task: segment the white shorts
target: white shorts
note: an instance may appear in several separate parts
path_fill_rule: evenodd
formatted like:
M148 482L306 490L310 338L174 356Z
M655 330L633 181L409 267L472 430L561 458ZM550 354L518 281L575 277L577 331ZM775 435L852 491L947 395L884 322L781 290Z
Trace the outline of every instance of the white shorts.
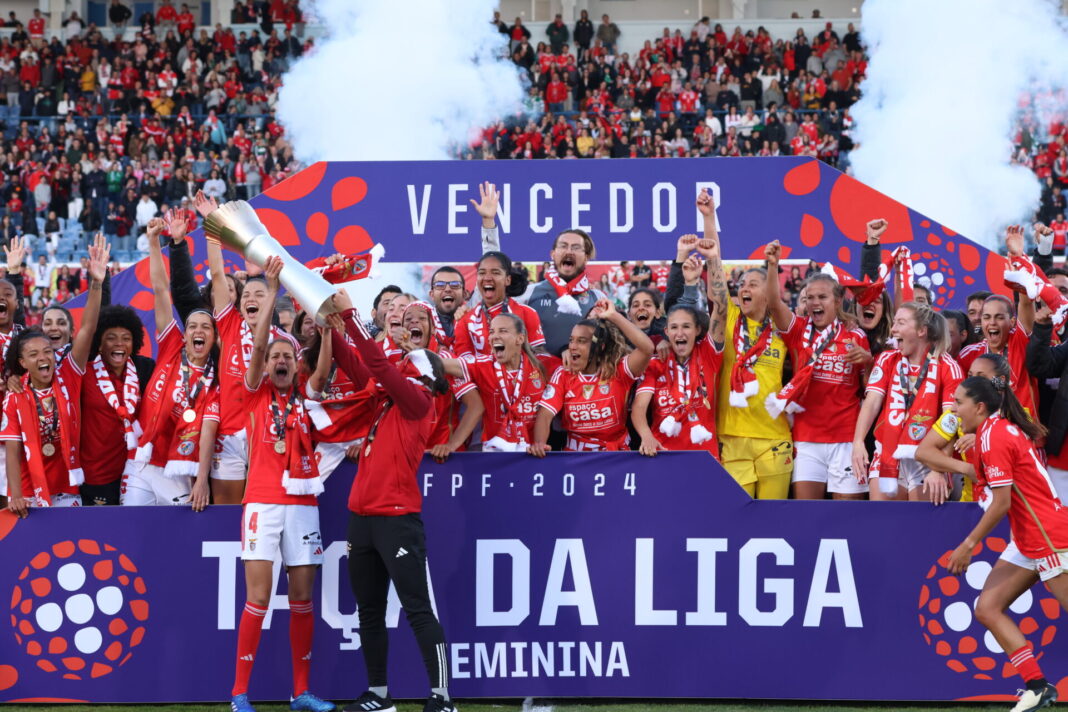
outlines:
M825 443L797 442L792 482L818 482L827 484L827 491L833 493L858 494L868 492L867 485L858 482L852 471L852 443Z
M192 486L192 478L187 476L169 477L163 474L164 468L143 463L131 462L122 476L120 492L120 504L128 506L183 505L189 504Z
M899 467L898 486L910 491L922 487L925 479L930 470L918 461L911 459L901 459L897 461ZM870 467L869 478L870 487L878 487L876 480L879 476L880 466L880 449L877 445Z
M1063 573L1068 572L1068 554L1056 553L1040 559L1032 559L1022 554L1014 541L1010 541L1006 548L998 558L1021 568L1037 572L1041 581L1047 581Z
M249 503L243 506L242 527L242 561L274 561L280 558L285 566L322 565L323 551L320 529L318 507L310 505L296 505Z
M1068 471L1058 468L1047 466L1047 471L1053 484L1059 498L1063 504L1068 503Z
M235 433L217 438L213 455L210 475L210 479L238 481L246 479L248 463L248 452L246 431L242 430Z
M320 478L324 483L333 472L344 460L348 448L363 443L363 438L355 440L337 443L319 442L314 449Z
M82 507L82 501L80 495L64 493L57 493L51 496L50 506L59 508ZM40 506L37 502L37 498L27 498L28 507L35 508Z

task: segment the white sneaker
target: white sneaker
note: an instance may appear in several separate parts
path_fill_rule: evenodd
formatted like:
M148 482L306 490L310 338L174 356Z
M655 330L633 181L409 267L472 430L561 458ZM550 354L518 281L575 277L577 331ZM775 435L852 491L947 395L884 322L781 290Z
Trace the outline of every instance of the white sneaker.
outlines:
M1011 712L1031 712L1041 709L1050 705L1056 701L1058 695L1056 687L1051 684L1047 683L1044 687L1037 691L1029 689L1020 691L1019 701Z

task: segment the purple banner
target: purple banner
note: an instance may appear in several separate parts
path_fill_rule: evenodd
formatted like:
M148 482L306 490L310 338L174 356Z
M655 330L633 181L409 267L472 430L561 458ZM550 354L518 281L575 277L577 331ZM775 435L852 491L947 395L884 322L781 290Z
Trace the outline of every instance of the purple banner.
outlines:
M1004 259L884 195L814 159L787 157L714 159L637 159L602 161L333 162L315 164L251 200L265 226L293 256L305 262L336 252L357 253L383 243L387 262L473 264L480 257L479 218L468 201L478 198L478 183L489 180L501 190L499 221L503 249L514 259L537 263L547 259L554 235L570 226L588 229L596 240L598 261L672 259L679 235L702 230L694 203L698 188L709 187L718 202L725 260L763 258L763 245L776 238L784 245L784 257L834 262L859 277L859 255L867 221L879 216L890 222L882 241L887 250L908 242L914 254L916 280L930 287L940 308L961 308L967 294L984 288L1003 293ZM149 328L155 322L147 259L120 274L113 283L114 302L133 305ZM207 274L202 232L194 233L194 260L201 280ZM78 297L70 305L80 309L85 297Z
M627 453L549 456L545 461L512 454L459 454L442 466L425 460L422 473L432 592L450 647L452 690L458 697L586 696L902 700L995 699L1016 690L1018 679L992 639L974 619L972 608L992 563L1006 544L1003 530L988 538L965 577L948 576L939 562L978 520L976 505L773 501L752 501L708 454L679 452L650 459ZM0 515L0 597L11 610L0 630L0 697L7 701L50 700L104 702L208 701L226 699L232 683L237 622L244 599L237 507L214 507L203 513L163 507L33 511L24 522ZM351 464L332 476L320 501L326 560L318 578L312 690L328 699L354 699L366 686L355 608L345 569L346 495L353 474ZM287 699L291 689L285 582L276 588L251 683L252 699ZM1038 585L1015 602L1011 609L1049 671L1066 669L1068 654L1056 641L1062 610ZM391 598L391 692L400 698L426 695L426 679L417 650L394 594Z

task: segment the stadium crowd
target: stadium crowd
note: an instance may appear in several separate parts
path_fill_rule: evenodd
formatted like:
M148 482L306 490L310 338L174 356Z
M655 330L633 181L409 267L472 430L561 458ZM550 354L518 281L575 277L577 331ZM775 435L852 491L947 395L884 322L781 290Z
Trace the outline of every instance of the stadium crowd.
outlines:
M87 254L88 236L103 230L122 264L145 256L148 220L190 201L198 189L217 199L251 197L300 169L273 113L279 88L290 63L315 48L312 38L303 39L304 17L297 0L236 2L230 23L260 23L252 29L198 28L188 8L167 2L136 19L121 0L109 5L109 36L74 13L64 18L62 35L49 39L40 10L24 21L11 12L5 24L13 32L0 41L0 122L5 128L0 146L0 242L25 235L34 254L57 262L49 277L48 297L58 296L59 263L73 265ZM509 26L497 14L492 21L508 39L508 52L529 81L526 117L485 128L477 141L456 155L483 158L541 158L811 155L848 171L852 122L849 109L859 98L868 62L857 28L850 24L840 36L832 23L811 39L800 28L793 38L773 38L765 29L728 31L704 18L688 30L664 28L662 36L649 39L635 56L617 51L621 30L605 15L597 25L585 14L571 27L558 18L536 39L518 18ZM1044 184L1038 219L1052 227L1062 253L1068 234L1065 199L1068 182L1067 130L1063 118L1039 121L1036 96L1021 115L1012 160L1032 168Z

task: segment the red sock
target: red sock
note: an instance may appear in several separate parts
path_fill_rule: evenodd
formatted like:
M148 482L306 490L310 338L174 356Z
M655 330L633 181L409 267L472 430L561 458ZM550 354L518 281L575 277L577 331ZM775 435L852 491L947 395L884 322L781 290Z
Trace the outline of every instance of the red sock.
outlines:
M232 695L247 694L248 684L261 635L262 627L267 608L250 602L246 602L239 625L235 679Z
M1010 661L1024 681L1027 682L1040 679L1044 677L1039 665L1033 655L1033 649L1032 644L1028 643L1023 646L1009 655Z
M308 686L314 626L313 604L309 601L290 601L290 637L293 673L293 681L294 697L308 691Z

